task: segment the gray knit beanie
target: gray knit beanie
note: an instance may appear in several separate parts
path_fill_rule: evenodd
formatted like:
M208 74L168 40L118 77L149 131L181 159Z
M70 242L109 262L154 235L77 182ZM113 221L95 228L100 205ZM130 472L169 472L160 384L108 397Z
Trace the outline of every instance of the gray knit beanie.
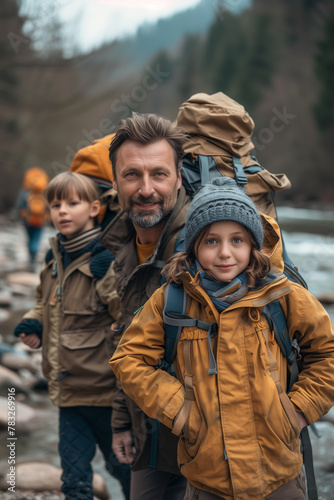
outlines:
M258 249L261 248L263 240L263 232L260 215L254 203L238 185L232 178L222 176L213 179L197 192L190 205L185 222L185 249L188 253L192 248L197 238L204 228L213 223L221 221L233 221L241 224L249 230L254 238Z

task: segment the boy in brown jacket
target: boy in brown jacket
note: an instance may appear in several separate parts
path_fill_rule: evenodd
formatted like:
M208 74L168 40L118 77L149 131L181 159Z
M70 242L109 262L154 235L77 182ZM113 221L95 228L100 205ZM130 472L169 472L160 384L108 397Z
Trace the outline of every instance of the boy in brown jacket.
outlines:
M14 332L24 343L32 348L42 347L44 374L48 381L50 399L59 409L60 436L59 449L63 471L62 478L63 483L62 490L67 500L93 500L91 460L94 456L97 443L103 453L108 471L121 482L125 498L129 499L130 481L130 467L119 463L112 451L111 410L116 382L108 363L109 356L114 350L119 339L110 330L111 324L121 319L118 296L115 291L115 280L111 266L114 256L98 242L102 228L95 224L100 208L99 197L95 183L87 177L76 173L64 172L55 177L45 189L45 196L50 208L52 221L59 233L51 242L51 248L47 253L41 275L41 281L36 294L37 300L35 308L27 313Z

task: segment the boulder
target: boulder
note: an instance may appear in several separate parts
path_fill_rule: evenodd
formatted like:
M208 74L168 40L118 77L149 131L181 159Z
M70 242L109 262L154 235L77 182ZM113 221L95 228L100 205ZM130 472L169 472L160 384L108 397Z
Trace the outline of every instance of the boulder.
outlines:
M11 273L7 275L6 279L8 284L11 285L20 285L24 287L32 288L36 287L39 283L39 278L38 274L33 273L29 272L17 272L15 273Z
M7 309L0 308L0 322L3 322L7 321L10 316L10 314Z
M0 365L0 394L8 393L7 392L8 387L14 387L16 393L28 394L29 388L24 380L16 373L12 370L4 366Z
M36 410L25 404L16 400L15 403L15 427L18 432L28 432L35 429L39 424L40 420L43 416L41 410ZM0 428L7 428L8 416L8 402L7 397L0 397ZM11 387L10 385L7 387Z
M13 283L11 286L11 291L13 296L16 297L24 297L31 296L31 295L33 292L34 288L29 286Z
M15 477L16 486L16 490L31 490L36 492L48 490L55 490L60 491L62 482L61 479L62 470L51 464L41 462L29 462L16 465ZM109 495L106 486L104 478L98 474L94 473L93 482L94 495L101 500L109 500ZM0 488L7 489L6 477L2 477L0 481Z
M34 273L28 272L14 272L16 273L11 273L6 276L6 280L9 287L13 296L31 296L35 289L39 283L39 275Z
M3 308L7 308L11 306L13 302L13 299L11 295L2 291L0 291L0 306Z
M9 369L14 370L20 372L20 370L28 370L32 373L37 373L40 371L41 363L40 359L34 356L30 356L26 351L12 350L1 354L1 364ZM1 346L0 351L1 353Z

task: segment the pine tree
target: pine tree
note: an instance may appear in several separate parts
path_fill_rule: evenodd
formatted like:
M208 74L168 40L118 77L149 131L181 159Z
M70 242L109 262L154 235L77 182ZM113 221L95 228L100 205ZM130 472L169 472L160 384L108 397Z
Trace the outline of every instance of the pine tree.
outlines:
M314 107L314 113L317 124L320 130L326 130L334 121L334 61L334 11L333 11L327 21L324 32L324 37L322 41L318 43L318 52L315 59L315 70L321 85L321 90L316 104Z

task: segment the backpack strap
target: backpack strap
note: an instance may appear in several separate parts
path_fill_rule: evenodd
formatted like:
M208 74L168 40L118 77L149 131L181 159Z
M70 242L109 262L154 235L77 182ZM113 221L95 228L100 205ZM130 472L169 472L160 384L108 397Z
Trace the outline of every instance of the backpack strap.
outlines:
M298 379L299 370L297 363L297 356L299 353L299 347L296 338L290 343L285 315L277 298L265 306L263 312L270 327L273 332L283 354L286 358L291 368L287 393L290 391L293 385ZM302 445L303 460L307 481L308 500L318 500L317 488L314 470L312 447L309 435L308 427L304 427L300 433L300 437ZM278 377L278 370L276 371L277 361L269 349L268 342L264 330L267 352L270 365L271 374L275 382L276 386L280 390L276 381L276 377ZM296 418L295 411L293 416L286 410L292 407L289 398L282 388L283 392L279 392L279 396L293 426L294 426L294 417ZM311 428L316 433L315 425L312 423ZM286 398L290 404L284 399Z
M288 380L288 388L287 392L289 393L293 385L298 379L299 371L297 361L296 349L299 354L299 347L297 341L295 340L291 343L289 335L285 316L279 301L278 298L268 304L263 309L263 313L269 325L270 329L274 332L275 338L284 356L287 360L291 369Z
M172 433L178 436L181 434L184 425L188 418L190 411L192 401L195 400L195 396L193 390L192 364L191 363L191 340L186 340L183 347L184 351L185 375L184 374L185 388L184 402L180 411L177 415L174 422Z
M217 374L216 364L212 350L211 339L217 330L217 323L207 323L195 318L190 317L186 315L187 295L182 284L170 283L166 287L163 317L165 328L165 356L159 366L160 369L166 369L173 374L172 362L176 354L177 346L183 327L187 326L204 329L208 331L209 362L209 374ZM191 357L191 340L183 340L183 350L185 370L184 381L185 392L184 399L184 403L174 422L172 433L179 436L188 418L192 402L195 398L193 390L193 381Z
M182 317L184 317L186 310L187 296L182 285L179 285L175 283L171 283L166 286L164 308L163 313L163 317L165 329L165 353L164 360L167 364L171 365L175 356L177 346L184 324L179 323Z
M163 317L165 328L165 354L164 358L160 363L159 368L169 370L169 367L172 363L176 353L177 346L183 327L190 327L197 328L208 331L209 374L217 374L216 362L212 350L211 340L218 331L218 327L216 323L208 323L196 318L191 317L185 314L187 297L182 284L170 283L166 286L165 297L165 304L163 312Z
M308 289L307 283L306 283L304 279L301 275L291 259L288 254L283 237L281 233L281 238L283 251L282 252L282 256L284 263L284 275L286 275L288 279L296 283L298 283L305 288Z
M244 171L240 158L233 156L232 158L233 162L233 166L235 174L235 179L238 185L242 187L246 184L248 183L247 177Z
M202 187L210 181L210 164L212 161L212 157L210 156L198 155L198 162L200 174L200 186Z
M286 393L281 384L279 377L278 366L277 361L275 357L271 351L269 347L269 329L267 328L263 330L263 334L265 341L269 363L271 376L275 383L277 391L283 407L297 435L299 435L300 431L300 427L296 413Z
M149 418L148 419L149 425L151 425L150 434L151 438L150 453L148 468L152 470L155 470L157 465L157 461L159 444L159 421L155 419Z
M305 468L305 472L307 480L307 484L308 500L318 500L318 493L315 476L314 470L313 459L312 446L311 441L309 435L308 427L306 426L301 430L300 439L301 437L302 446L303 460Z
M185 236L185 226L183 226L183 227L179 233L178 234L176 238L174 249L174 253L185 251L185 242L184 244Z
M174 253L180 252L185 250L184 240L185 236L185 230L184 225L183 227L176 237L174 248ZM157 268L161 269L165 266L166 262L165 261L156 259L152 265ZM161 280L161 285L165 283L166 281L164 277L162 275Z

